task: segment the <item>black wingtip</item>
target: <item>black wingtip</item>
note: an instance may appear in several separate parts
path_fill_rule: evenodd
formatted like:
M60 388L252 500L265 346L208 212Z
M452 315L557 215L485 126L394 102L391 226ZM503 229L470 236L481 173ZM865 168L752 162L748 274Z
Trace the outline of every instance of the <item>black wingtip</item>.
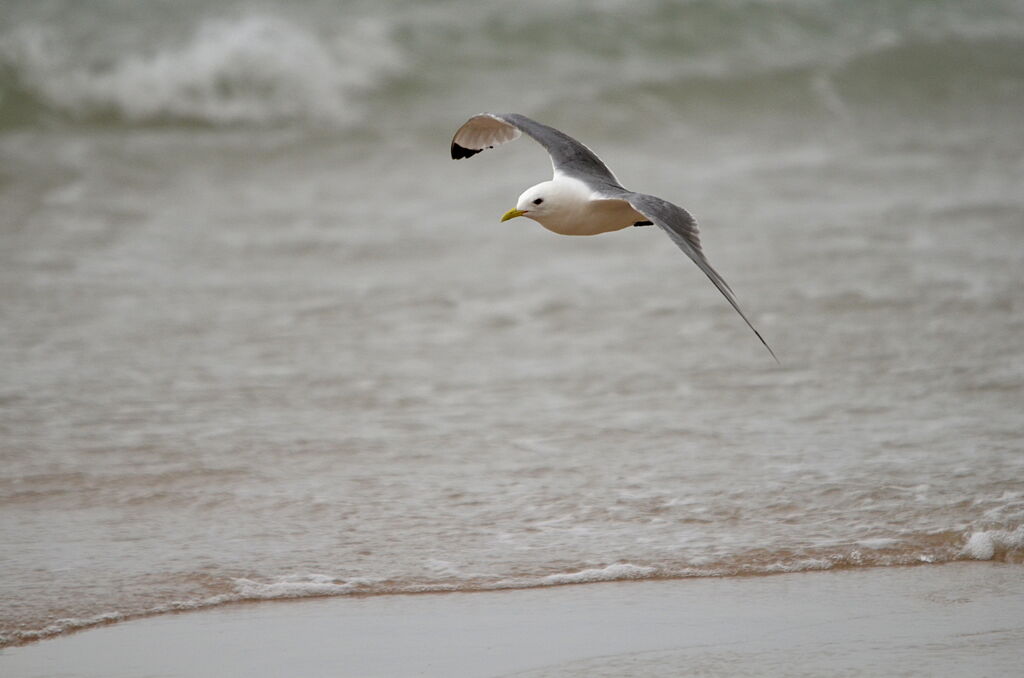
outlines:
M451 144L451 155L452 159L462 159L471 157L481 152L483 149L468 149L454 142Z
M756 330L751 324L751 328L760 340L764 346L768 351L775 362L777 366L781 367L782 363L776 355L774 351L768 344L758 330Z
M747 325L754 333L769 353L776 364L776 365L781 367L782 363L777 356L774 351L761 334L759 330L755 327L746 315L740 308L735 300L727 295L726 298L738 313Z

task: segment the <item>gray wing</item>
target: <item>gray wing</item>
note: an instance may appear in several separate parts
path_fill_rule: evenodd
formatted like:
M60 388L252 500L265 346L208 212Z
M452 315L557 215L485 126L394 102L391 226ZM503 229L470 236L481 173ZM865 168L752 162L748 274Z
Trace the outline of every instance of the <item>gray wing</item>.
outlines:
M554 171L580 179L596 190L608 188L622 188L615 176L597 156L583 144L562 132L519 114L510 113L502 114L482 113L467 120L454 135L451 145L451 158L456 159L469 158L482 151L516 139L524 132L544 147L549 153Z
M697 224L688 212L674 204L657 197L623 190L619 195L609 196L628 201L634 209L664 230L675 243L706 275L725 297L759 339L775 360L779 362L774 352L741 309L730 287L717 271L710 265L702 251Z

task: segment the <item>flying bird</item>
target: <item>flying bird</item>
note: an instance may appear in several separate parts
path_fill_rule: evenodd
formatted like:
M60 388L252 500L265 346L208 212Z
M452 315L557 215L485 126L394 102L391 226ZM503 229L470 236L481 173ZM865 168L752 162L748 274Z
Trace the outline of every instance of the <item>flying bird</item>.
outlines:
M741 309L729 285L708 262L702 251L697 223L685 209L658 197L626 190L601 160L583 144L562 132L519 114L509 113L502 114L482 113L467 120L456 132L451 142L451 158L457 159L469 158L483 151L516 139L525 133L546 149L553 165L554 179L535 185L521 194L515 208L502 215L501 222L522 216L532 219L551 231L564 235L594 235L634 226L658 225L671 239L707 276L742 318L777 362L774 352Z

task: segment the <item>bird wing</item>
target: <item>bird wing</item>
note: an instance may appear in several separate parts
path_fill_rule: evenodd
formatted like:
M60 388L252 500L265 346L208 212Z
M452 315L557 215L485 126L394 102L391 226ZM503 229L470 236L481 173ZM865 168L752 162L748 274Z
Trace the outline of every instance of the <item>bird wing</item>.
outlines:
M729 285L715 269L710 265L702 251L697 224L691 215L683 208L655 196L625 191L618 195L610 195L606 197L626 200L636 210L665 231L673 241L705 274L718 289L751 329L776 361L779 362L774 352L740 307Z
M524 132L548 150L555 173L571 176L583 181L595 192L595 197L611 200L625 200L638 212L664 230L680 249L690 257L720 291L778 363L774 352L741 309L729 285L708 262L703 253L696 222L687 211L658 197L632 192L622 187L615 176L597 156L583 144L556 129L537 122L523 115L511 113L502 114L482 113L467 120L456 132L451 142L451 155L453 159L469 158L482 151L516 139Z
M516 139L524 132L544 147L549 154L554 171L580 179L593 189L622 188L615 176L599 158L585 145L556 129L537 122L523 115L511 113L502 114L482 113L467 120L456 132L451 142L451 158L456 159L469 158L482 151Z

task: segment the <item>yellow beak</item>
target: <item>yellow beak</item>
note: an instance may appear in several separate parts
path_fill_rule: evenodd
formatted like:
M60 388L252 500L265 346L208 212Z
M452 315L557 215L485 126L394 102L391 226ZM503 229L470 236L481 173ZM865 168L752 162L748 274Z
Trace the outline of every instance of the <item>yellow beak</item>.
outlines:
M521 216L526 213L526 210L512 209L507 212L501 217L500 221L504 222L517 217Z

